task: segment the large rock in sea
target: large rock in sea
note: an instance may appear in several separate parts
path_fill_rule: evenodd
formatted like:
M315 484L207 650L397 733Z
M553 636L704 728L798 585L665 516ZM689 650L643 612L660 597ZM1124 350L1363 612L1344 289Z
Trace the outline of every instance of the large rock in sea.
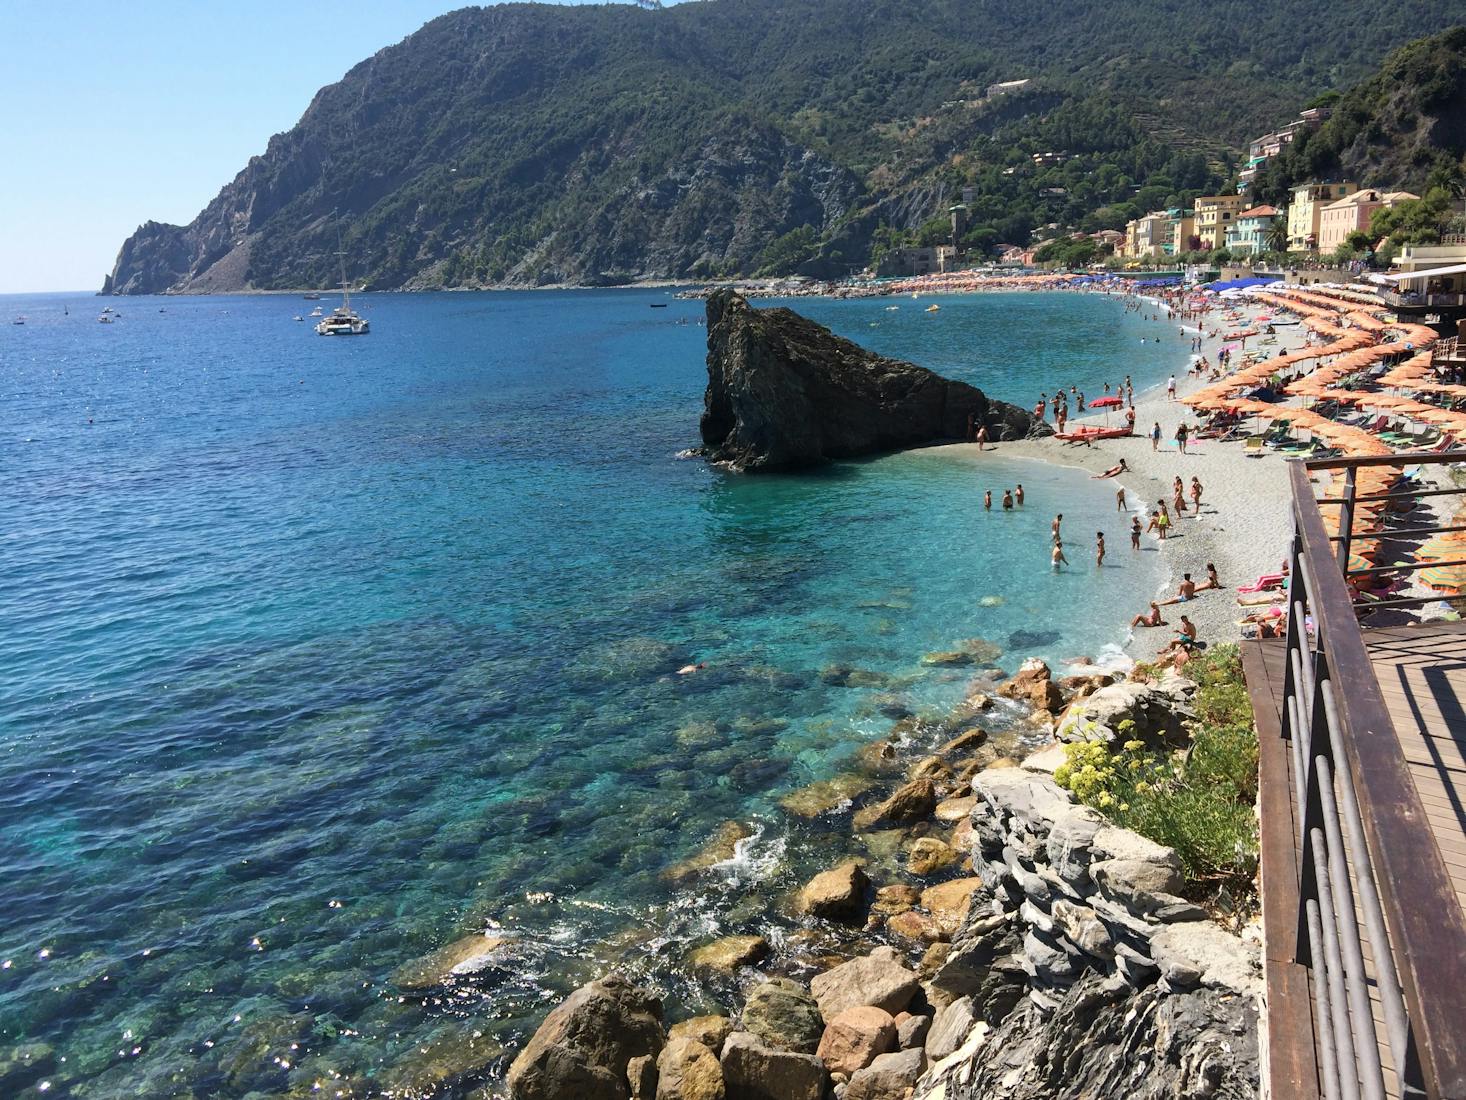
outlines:
M733 290L720 289L707 302L709 381L700 425L705 457L749 472L800 468L820 462L966 438L969 422L985 425L992 440L1023 438L1032 431L1049 432L1018 407L989 399L980 390L910 363L876 355L785 308L755 310Z
M561 1100L572 1096L585 1100L628 1100L627 1065L634 1057L659 1055L663 1045L662 1007L659 999L618 975L610 975L578 989L550 1013L512 1065L507 1078L511 1100Z

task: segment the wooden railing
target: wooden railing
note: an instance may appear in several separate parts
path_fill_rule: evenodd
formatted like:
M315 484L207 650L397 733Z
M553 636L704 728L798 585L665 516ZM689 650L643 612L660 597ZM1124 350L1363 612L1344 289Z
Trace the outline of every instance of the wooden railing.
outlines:
M1366 497L1355 494L1355 471L1364 466L1400 467L1463 461L1466 453L1293 461L1289 468L1294 516L1281 734L1290 743L1299 820L1296 961L1310 969L1318 1082L1299 1082L1329 1098L1382 1100L1387 1091L1372 1011L1371 988L1377 990L1397 1095L1466 1099L1466 925L1371 664L1348 579L1374 571L1348 568L1356 505L1367 499L1415 498L1461 490L1402 490ZM1342 470L1346 474L1343 495L1317 500L1309 474ZM1329 535L1320 506L1342 508L1338 536ZM1403 607L1411 600L1386 601Z

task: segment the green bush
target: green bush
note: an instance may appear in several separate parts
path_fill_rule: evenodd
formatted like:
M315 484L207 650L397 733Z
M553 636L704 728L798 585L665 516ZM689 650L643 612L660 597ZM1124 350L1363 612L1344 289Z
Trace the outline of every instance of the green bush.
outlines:
M1187 664L1186 673L1200 684L1194 703L1199 718L1189 748L1172 752L1149 750L1144 743L1131 737L1115 748L1098 741L1065 745L1066 763L1055 772L1057 782L1113 822L1176 850L1192 893L1212 893L1222 886L1235 898L1252 894L1258 844L1255 805L1257 790L1257 740L1236 646L1217 646ZM1129 723L1121 723L1121 735L1130 733Z

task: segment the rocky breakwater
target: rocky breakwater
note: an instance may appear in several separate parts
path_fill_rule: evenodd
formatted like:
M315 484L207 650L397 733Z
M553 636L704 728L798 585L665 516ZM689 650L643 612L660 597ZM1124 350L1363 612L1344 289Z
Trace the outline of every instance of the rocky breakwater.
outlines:
M1044 774L1042 759L1027 766L992 768L972 780L971 857L982 886L972 897L964 922L925 989L930 1002L940 1006L925 1045L929 1066L914 1089L915 1100L1029 1100L1057 1096L1123 1096L1144 1100L1179 1097L1251 1097L1257 1095L1260 978L1255 945L1210 922L1204 910L1182 897L1181 865L1175 852L1128 830L1113 827Z
M823 462L966 438L975 425L985 425L992 440L1014 439L1050 431L1019 407L989 399L982 391L910 363L878 356L787 309L754 310L738 293L726 288L711 294L707 304L708 342L708 384L700 427L706 458L745 471L793 470Z

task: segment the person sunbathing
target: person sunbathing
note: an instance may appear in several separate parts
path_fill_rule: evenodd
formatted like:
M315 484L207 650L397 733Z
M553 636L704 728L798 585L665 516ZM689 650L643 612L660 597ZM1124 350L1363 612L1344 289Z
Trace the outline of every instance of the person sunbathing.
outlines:
M1123 457L1118 464L1097 475L1092 475L1092 479L1102 479L1114 477L1123 472L1128 472L1130 468Z
M1162 617L1159 605L1156 601L1151 601L1149 614L1137 614L1132 620L1131 627L1155 627L1168 624Z
M1162 602L1168 605L1187 602L1193 599L1197 590L1197 586L1192 579L1190 573L1184 573L1182 581L1178 587L1177 596Z
M1215 565L1210 562L1206 564L1207 579L1195 589L1198 591L1220 589L1221 587L1218 574Z

